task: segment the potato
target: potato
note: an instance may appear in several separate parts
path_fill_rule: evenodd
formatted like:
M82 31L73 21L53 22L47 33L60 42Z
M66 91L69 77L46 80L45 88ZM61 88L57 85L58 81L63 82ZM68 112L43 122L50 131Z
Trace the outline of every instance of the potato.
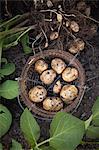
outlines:
M63 71L62 76L63 80L67 82L69 82L73 81L78 78L78 70L76 68L72 67L68 67Z
M59 36L58 32L51 32L50 37L51 42L52 40L56 40Z
M71 21L70 27L72 31L77 32L79 31L79 26L75 21Z
M75 85L67 85L63 86L63 87L60 93L60 97L64 102L68 104L72 102L72 100L73 100L77 97L78 93L78 90Z
M38 85L39 86L36 86L30 89L29 94L29 99L32 101L37 103L43 101L45 98L47 94L47 93L46 89L42 86Z
M79 38L78 38L72 42L69 46L69 49L68 49L70 52L74 54L78 52L83 50L85 46L85 45L84 41Z
M50 69L45 71L41 74L40 79L44 84L51 84L54 80L56 76L56 74L54 70Z
M62 22L63 18L61 14L57 14L57 20L59 23Z
M57 74L61 74L65 68L66 66L65 62L62 60L58 58L54 58L56 59L53 59L51 63L51 67L52 67L54 71L56 71Z
M58 94L60 92L62 85L59 79L55 84L53 88L53 92Z
M57 111L63 108L63 104L62 100L58 97L47 97L43 102L43 107L45 110L52 111Z
M48 64L42 59L38 60L35 64L35 70L40 74L44 71L48 69Z

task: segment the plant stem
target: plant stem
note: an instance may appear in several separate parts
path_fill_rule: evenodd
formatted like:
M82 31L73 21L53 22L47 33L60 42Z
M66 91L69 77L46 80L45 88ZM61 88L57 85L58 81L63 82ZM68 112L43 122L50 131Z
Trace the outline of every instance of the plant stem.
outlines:
M19 43L18 42L22 36L23 36L30 31L30 30L35 29L35 25L28 27L28 29L26 30L21 34L19 36L15 41L7 45L8 46L4 48L10 48L11 46L15 46Z
M20 17L22 15L18 15L14 17L7 21L6 21L0 25L0 28L3 27L9 23Z
M93 115L92 115L89 117L90 118L85 121L85 130L86 128L86 131L89 126L92 120Z
M0 39L4 38L4 37L9 35L12 34L22 31L26 30L26 29L30 27L24 27L22 28L14 28L7 31L4 31L0 32Z
M46 140L38 144L37 144L36 148L42 146L40 145L44 145L44 144L49 142L51 139L52 138L50 138Z
M23 31L27 29L28 30L35 29L35 28L37 24L34 25L26 27L18 28L14 28L7 31L4 31L0 32L0 39L4 38L4 37L9 35L12 34L16 33L20 31Z
M29 13L26 13L22 15L17 15L9 20L7 21L6 21L0 25L0 28L6 26L7 24L7 29L11 26L18 22L19 21L20 21L28 17L29 15Z
M26 30L18 37L16 41L17 41L24 35L28 32L34 28L32 26L30 27Z

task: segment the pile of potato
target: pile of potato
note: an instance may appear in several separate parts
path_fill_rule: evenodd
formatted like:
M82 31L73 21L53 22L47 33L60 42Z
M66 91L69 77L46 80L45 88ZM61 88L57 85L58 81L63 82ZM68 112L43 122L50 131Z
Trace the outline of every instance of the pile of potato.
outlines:
M73 67L68 67L64 61L62 59L58 58L55 58L51 60L51 69L48 69L48 64L43 59L39 59L35 64L35 70L40 76L40 80L46 85L50 85L54 83L53 88L53 93L56 93L54 94L59 96L50 97L46 96L48 95L47 91L44 86L38 85L30 89L28 95L29 95L29 99L33 102L37 103L42 102L43 106L43 110L44 109L48 111L58 111L63 108L64 103L68 104L67 105L72 103L75 98L77 97L78 93L78 88L74 85L70 84L70 83L78 78L79 74L77 69ZM59 80L55 80L58 75L61 75L62 80L66 82L66 83L67 84L63 85L60 79Z

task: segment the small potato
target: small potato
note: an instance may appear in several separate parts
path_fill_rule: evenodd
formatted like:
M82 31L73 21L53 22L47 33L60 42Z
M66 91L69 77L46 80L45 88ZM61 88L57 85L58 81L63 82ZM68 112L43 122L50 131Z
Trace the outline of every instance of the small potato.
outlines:
M43 102L43 107L45 110L52 111L57 111L63 108L63 103L61 99L57 97L47 97Z
M48 64L42 59L38 60L35 64L35 70L40 74L47 69L48 69Z
M71 21L70 27L72 31L77 32L79 31L79 26L75 21Z
M76 68L70 67L68 67L63 71L62 76L63 80L67 82L71 82L78 78L78 70Z
M57 39L59 36L58 32L52 32L50 35L50 39L51 41Z
M42 86L38 85L39 86L36 86L31 89L30 88L29 95L29 99L32 101L37 103L43 101L45 98L47 94L47 93L46 89Z
M52 67L54 71L56 71L57 74L61 74L65 68L66 66L65 62L62 60L58 58L54 58L56 59L53 59L51 63L51 67Z
M61 14L57 14L57 20L58 22L62 22L63 17L62 16Z
M66 27L69 27L70 25L70 21L66 21Z
M60 95L61 99L68 104L70 104L72 101L73 100L77 97L78 93L78 89L73 85L67 85L63 86L63 87L60 93Z
M42 73L40 77L40 80L45 84L51 84L54 80L56 76L56 74L54 70L50 69L51 70L47 70Z
M69 47L69 51L74 54L78 52L83 50L85 46L85 45L84 41L79 38L77 38L77 39L72 42L74 43L71 43Z
M55 84L53 88L53 92L57 94L60 92L62 85L59 79Z

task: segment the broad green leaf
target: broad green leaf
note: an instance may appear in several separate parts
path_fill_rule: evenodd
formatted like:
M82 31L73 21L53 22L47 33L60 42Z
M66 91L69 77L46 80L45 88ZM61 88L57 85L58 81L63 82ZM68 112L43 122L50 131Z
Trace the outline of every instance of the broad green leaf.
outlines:
M41 146L40 148L43 150L55 150L55 149L49 146Z
M7 80L1 84L0 87L0 96L1 96L7 99L12 99L18 96L19 92L19 86L17 81L9 80Z
M64 112L58 112L55 116L53 120L52 121L50 129L50 138L49 145L58 150L74 150L80 143L83 137L85 131L85 127L84 122L73 116Z
M90 125L92 126L89 126L86 132L86 136L89 138L90 138L94 139L99 138L99 127L97 127Z
M7 134L6 133L9 129L11 125L12 121L12 116L10 112L6 107L1 104L0 105L0 139L3 135Z
M3 66L0 70L0 74L4 75L8 75L12 74L15 70L15 64L13 63L9 63L4 65Z
M26 34L23 36L22 35L21 41L21 45L22 43L23 50L25 54L30 54L32 52L32 48L29 47L29 38L28 33Z
M0 144L0 150L3 150L3 147L1 143Z
M13 139L12 140L12 148L11 146L10 150L22 150L22 147L20 143Z
M38 124L34 118L31 112L26 108L21 116L20 121L20 126L25 138L26 138L26 139L32 147L32 148L36 145L36 141L39 139L40 135L40 128Z
M95 126L99 126L99 96L98 96L94 104L92 109L93 117L93 123Z

